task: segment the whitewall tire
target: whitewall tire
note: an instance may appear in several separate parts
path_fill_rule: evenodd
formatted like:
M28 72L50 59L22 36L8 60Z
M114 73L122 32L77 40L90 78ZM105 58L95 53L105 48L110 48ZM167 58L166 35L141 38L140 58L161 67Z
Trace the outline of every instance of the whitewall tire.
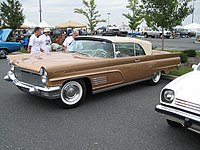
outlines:
M162 74L161 71L158 71L154 72L150 80L148 81L149 85L154 85L158 84L161 79Z
M57 100L57 103L60 107L65 108L72 108L76 107L85 99L86 93L86 87L85 83L81 80L77 80L72 81L69 81L64 84L62 88L60 93L61 97L61 98Z

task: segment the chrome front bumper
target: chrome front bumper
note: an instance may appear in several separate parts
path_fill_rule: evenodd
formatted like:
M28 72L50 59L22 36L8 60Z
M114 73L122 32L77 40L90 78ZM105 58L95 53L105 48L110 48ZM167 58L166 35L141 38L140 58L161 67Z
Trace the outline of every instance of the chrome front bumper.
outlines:
M160 104L158 104L157 106L156 104L155 110L160 113L165 115L166 118L176 122L180 123L186 128L190 129L199 133L200 133L200 115L199 115L182 110L178 109L168 106Z
M52 87L44 87L36 86L26 83L22 82L17 79L12 71L9 71L5 77L4 76L4 80L13 82L19 89L25 92L35 95L43 97L50 99L55 99L60 98L60 91L61 87L60 86Z

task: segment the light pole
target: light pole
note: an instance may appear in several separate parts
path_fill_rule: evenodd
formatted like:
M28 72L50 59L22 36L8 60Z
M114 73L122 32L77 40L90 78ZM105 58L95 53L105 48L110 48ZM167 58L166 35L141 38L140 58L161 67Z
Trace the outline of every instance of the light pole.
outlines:
M110 17L111 13L108 12L107 14L108 16L108 28L110 24Z
M40 19L39 17L41 23L42 21L42 11L41 0L39 0L39 13Z
M193 0L193 6L192 19L192 24L194 21L194 9L195 1L197 0Z

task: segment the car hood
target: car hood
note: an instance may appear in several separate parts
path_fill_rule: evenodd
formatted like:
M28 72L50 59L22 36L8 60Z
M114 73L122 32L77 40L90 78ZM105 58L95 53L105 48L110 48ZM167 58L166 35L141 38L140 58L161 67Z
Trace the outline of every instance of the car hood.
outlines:
M13 29L1 29L0 32L0 43L2 41L6 41L8 37L12 30Z
M90 65L91 66L95 67L94 62L93 64L94 61L106 63L105 59L99 58L93 58L77 54L70 54L59 52L50 52L52 53L44 54L45 53L39 54L27 54L13 55L9 55L8 58L10 62L11 63L20 68L28 71L32 71L38 74L42 66L43 67L48 71L46 72L57 72L69 70L71 69L74 70L77 68L86 67Z
M200 105L200 71L193 71L189 73L176 79L170 83L164 88L167 89L171 89L175 91L175 97L179 99L188 100L193 102L194 103L199 103Z

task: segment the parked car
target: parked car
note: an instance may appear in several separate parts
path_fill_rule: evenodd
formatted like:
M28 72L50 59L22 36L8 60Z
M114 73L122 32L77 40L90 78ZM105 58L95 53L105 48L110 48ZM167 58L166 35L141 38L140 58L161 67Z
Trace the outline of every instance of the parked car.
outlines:
M19 42L13 42L9 41L9 36L12 31L12 29L0 29L0 58L6 58L6 55L9 53L17 51L21 49L21 43Z
M171 31L168 30L164 30L164 37L168 39L171 37ZM158 31L160 32L160 36L162 39L162 30Z
M160 37L160 31L158 30L154 30L151 28L146 28L145 31L142 32L142 35L146 38L150 37L155 38L156 37Z
M188 37L192 38L190 37L196 37L196 32L189 30L188 31Z
M142 34L138 31L129 31L127 35L134 37L139 36Z
M119 36L126 37L128 33L127 31L120 31L119 28L115 27L109 27L107 30L102 33L102 36Z
M174 33L175 35L179 35L181 39L182 38L184 37L187 38L188 36L188 30L186 29L180 28L176 28L175 30L174 28Z
M200 80L199 81L200 75L200 64L198 65L194 65L193 67L194 69L195 70L182 76L174 80L164 87L161 92L160 97L160 104L156 105L156 111L162 114L164 114L168 124L173 127L183 127L183 126L188 129L190 129L194 131L200 131L200 94L199 90Z
M96 35L102 35L104 31L105 33L106 31L106 27L102 26L102 27L97 28L95 32Z
M167 72L176 68L180 61L179 54L159 51L152 51L152 45L150 42L134 38L119 37L85 36L86 37L78 36L68 48L68 53L54 52L47 54L30 54L12 55L8 56L8 61L10 65L10 70L7 74L4 79L8 81L11 81L21 90L28 93L45 97L51 99L55 99L59 106L66 108L70 108L78 106L85 98L86 94L96 93L135 83L142 81L147 81L151 85L157 84L160 80L162 72Z

